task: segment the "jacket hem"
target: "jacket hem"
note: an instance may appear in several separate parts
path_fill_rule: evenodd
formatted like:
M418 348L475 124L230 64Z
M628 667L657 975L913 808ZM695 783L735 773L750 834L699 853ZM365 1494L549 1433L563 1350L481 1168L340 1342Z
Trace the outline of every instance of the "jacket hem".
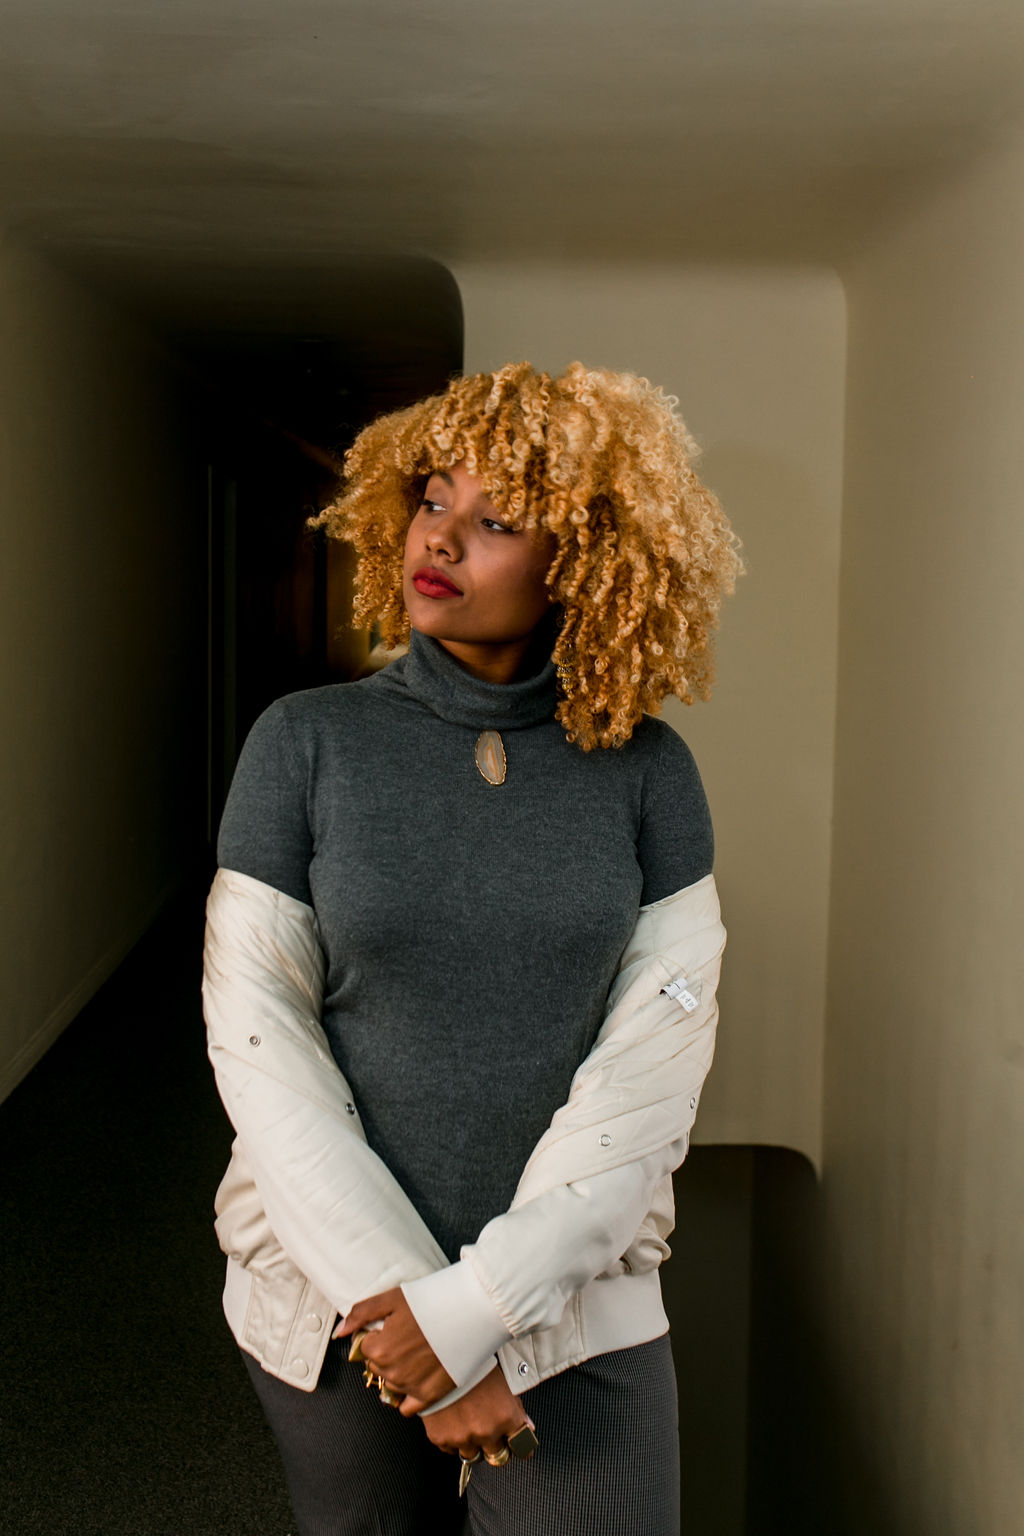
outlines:
M311 1392L316 1386L338 1313L328 1300L303 1276L293 1290L288 1308L282 1308L279 1288L272 1288L228 1255L222 1304L227 1323L239 1347L255 1358L264 1370L302 1391ZM267 1327L269 1303L274 1307L273 1330Z
M662 1299L659 1272L655 1270L643 1275L625 1274L593 1280L571 1300L559 1323L500 1347L497 1357L510 1388L517 1396L557 1374L592 1357L645 1343L666 1334L669 1326ZM258 1342L267 1336L262 1323L265 1283L229 1255L222 1308L237 1345L255 1358L266 1372L307 1393L315 1388L338 1313L307 1280L297 1289L290 1314L284 1320L286 1331L279 1348L267 1350Z

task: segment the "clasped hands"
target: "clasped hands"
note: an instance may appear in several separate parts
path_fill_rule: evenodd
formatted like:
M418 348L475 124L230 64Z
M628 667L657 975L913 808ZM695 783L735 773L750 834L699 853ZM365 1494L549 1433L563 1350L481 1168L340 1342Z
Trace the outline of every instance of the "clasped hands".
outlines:
M367 1364L401 1397L397 1410L405 1417L413 1417L441 1400L456 1386L425 1338L400 1288L395 1288L356 1303L334 1331L334 1338L347 1338L376 1324L363 1341L360 1350ZM518 1398L512 1393L499 1366L495 1366L484 1379L454 1403L424 1416L422 1422L428 1438L443 1451L460 1454L467 1462L480 1455L499 1455L506 1438L526 1425L534 1427Z

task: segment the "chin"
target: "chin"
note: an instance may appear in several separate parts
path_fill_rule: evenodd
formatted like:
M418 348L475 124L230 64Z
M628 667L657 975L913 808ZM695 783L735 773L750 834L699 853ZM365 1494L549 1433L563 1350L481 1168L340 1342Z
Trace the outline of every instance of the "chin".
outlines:
M406 609L411 627L426 637L437 640L458 639L463 638L452 631L452 626L445 622L443 614L429 608L423 609L428 600L423 600L423 605L407 604Z

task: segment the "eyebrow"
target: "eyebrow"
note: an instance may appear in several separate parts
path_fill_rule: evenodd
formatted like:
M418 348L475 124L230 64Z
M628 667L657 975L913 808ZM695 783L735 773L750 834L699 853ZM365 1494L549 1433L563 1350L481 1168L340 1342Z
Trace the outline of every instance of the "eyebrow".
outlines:
M434 477L441 478L450 488L454 489L454 480L452 476L448 471L442 469L440 470L433 470L428 477L427 483ZM477 500L484 500L495 512L500 517L505 516L490 498L485 493L481 493L481 497Z

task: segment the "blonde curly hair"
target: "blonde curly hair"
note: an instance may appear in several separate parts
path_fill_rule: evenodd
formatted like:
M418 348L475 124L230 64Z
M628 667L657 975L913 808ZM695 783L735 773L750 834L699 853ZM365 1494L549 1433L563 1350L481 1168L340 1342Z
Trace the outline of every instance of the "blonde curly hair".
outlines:
M639 376L571 365L558 379L523 363L453 380L446 392L375 421L360 433L345 457L343 485L336 500L313 521L354 546L358 557L353 624L377 624L382 640L392 646L409 639L410 624L401 599L405 535L431 473L461 464L479 478L486 493L513 527L547 529L557 547L545 580L561 615L554 651L561 695L556 714L568 737L586 750L626 743L644 712L656 713L669 692L687 702L710 696L712 678L711 636L724 594L731 591L741 567L737 541L715 496L692 469L697 450L670 397Z

